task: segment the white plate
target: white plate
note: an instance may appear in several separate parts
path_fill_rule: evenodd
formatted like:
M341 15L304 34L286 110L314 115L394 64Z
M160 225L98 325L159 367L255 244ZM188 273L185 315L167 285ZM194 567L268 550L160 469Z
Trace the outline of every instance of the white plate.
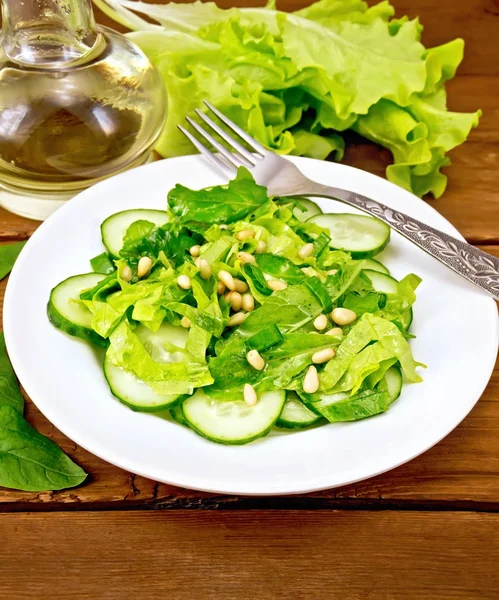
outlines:
M94 353L87 344L55 330L45 315L50 290L65 277L89 271L89 259L102 251L99 226L106 217L125 208L165 208L167 191L178 182L196 189L222 182L198 156L171 159L142 167L103 182L79 195L56 213L37 230L23 250L10 277L5 299L4 323L7 346L16 373L30 397L50 421L76 443L109 462L146 477L179 486L223 493L252 494L286 494L319 490L358 481L392 469L427 450L454 429L476 403L490 378L497 352L498 326L495 302L395 233L382 258L397 279L412 271L423 277L414 311L413 333L418 337L411 342L416 359L428 365L422 384L404 386L403 395L387 413L357 423L334 424L303 432L276 433L243 447L228 447L211 443L175 423L147 414L134 413L112 397ZM346 166L307 159L293 159L306 175L322 183L348 188L386 203L456 236L456 230L439 214L415 196L376 176ZM319 202L325 212L345 212L345 206L325 199Z

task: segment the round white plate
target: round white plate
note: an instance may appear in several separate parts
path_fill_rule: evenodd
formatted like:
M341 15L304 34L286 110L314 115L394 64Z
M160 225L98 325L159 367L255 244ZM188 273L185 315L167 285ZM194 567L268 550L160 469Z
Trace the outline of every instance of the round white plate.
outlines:
M15 371L30 397L50 421L76 443L111 463L152 479L198 490L239 494L279 494L300 493L343 485L387 471L424 452L453 430L477 402L490 377L497 353L498 331L496 303L397 234L381 257L397 279L413 271L423 278L414 312L412 348L416 359L426 364L423 383L405 386L401 397L386 414L355 423L333 424L303 432L273 434L245 446L228 447L209 442L182 426L150 414L134 413L111 395L94 351L85 343L60 332L49 323L45 312L50 290L67 276L90 271L89 259L103 251L99 226L107 216L128 208L165 208L167 192L178 182L196 189L223 182L198 155L166 160L135 169L101 183L79 195L50 218L36 231L22 252L11 275L5 298L4 323L7 346ZM338 164L293 158L306 175L320 182L354 190L399 209L456 236L457 231L433 209L413 195L374 175ZM345 212L345 206L329 200L317 200L325 212Z

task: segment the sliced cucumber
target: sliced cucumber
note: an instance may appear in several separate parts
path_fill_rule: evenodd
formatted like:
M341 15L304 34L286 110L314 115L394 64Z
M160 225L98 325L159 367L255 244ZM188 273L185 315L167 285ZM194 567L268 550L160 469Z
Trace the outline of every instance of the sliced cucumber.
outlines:
M392 366L386 371L384 378L384 382L390 397L390 404L397 400L401 393L403 383L401 371L398 366Z
M183 353L179 352L173 352L165 348L165 344L171 344L183 350L185 348L188 336L188 329L179 326L175 326L165 321L160 327L158 331L154 332L142 325L138 327L134 331L148 353L156 362L163 363L167 363L182 362L185 357Z
M277 426L283 428L292 429L307 428L323 420L322 417L308 408L301 400L295 392L291 391L286 391L286 401L280 416L277 422Z
M366 269L362 272L370 279L374 289L378 292L388 294L396 294L398 287L398 281L389 275L382 273L378 271L369 269Z
M389 242L390 236L390 227L377 219L368 216L349 214L344 213L342 214L328 214L313 216L309 220L314 223L329 230L331 237L331 246L336 249L349 252L353 258L371 258L383 250Z
M374 259L362 259L362 269L375 271L386 274L386 275L390 275L388 268L380 262Z
M182 395L163 395L156 392L146 383L138 378L133 373L115 365L106 357L104 364L104 373L113 394L126 405L138 411L160 411L182 400ZM184 350L187 341L188 332L185 328L177 327L168 323L163 323L157 332L153 332L144 326L139 326L134 332L140 340L148 353L158 363L171 363L184 361L185 356L181 351L175 352L171 347L169 351L165 346L168 343Z
M177 395L161 395L156 392L147 384L138 378L132 373L120 367L115 366L107 356L104 361L104 373L112 393L123 403L137 411L149 412L160 411L170 407L177 402L181 401L181 396Z
M304 222L314 216L321 215L324 213L317 204L311 200L304 198L298 198L297 200L301 206L296 206L293 210L293 215L300 221Z
M398 290L398 283L396 279L386 274L373 270L363 270L364 274L370 279L375 291L387 294L395 294ZM412 307L410 307L400 316L400 323L404 330L407 331L412 323L413 315Z
M52 290L47 307L48 318L54 326L73 336L83 339L104 347L107 346L107 342L91 328L92 319L93 315L80 300L80 294L85 290L93 287L107 276L97 273L89 273L70 277L59 284Z
M135 210L128 210L116 213L107 218L101 225L101 234L102 240L107 249L112 256L118 257L123 244L124 237L129 226L136 221L141 220L145 220L153 223L158 227L168 222L169 218L166 211L147 209L137 209Z
M176 405L169 411L171 416L175 422L186 427L190 427L183 415L181 404L177 404L179 405Z
M267 392L260 394L257 405L250 407L242 400L217 400L206 395L202 389L198 389L194 395L186 399L182 405L183 415L192 429L201 435L213 441L224 444L245 444L265 435L277 421L284 405L286 396L284 391Z

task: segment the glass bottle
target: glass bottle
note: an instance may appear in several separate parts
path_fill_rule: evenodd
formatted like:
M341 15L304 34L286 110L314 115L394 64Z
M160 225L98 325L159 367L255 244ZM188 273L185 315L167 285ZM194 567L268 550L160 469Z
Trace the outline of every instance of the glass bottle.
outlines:
M159 75L144 54L124 36L104 27L96 26L90 0L0 0L2 9L2 31L0 37L0 204L9 210L32 218L43 219L76 193L113 174L147 162L166 118L166 95Z

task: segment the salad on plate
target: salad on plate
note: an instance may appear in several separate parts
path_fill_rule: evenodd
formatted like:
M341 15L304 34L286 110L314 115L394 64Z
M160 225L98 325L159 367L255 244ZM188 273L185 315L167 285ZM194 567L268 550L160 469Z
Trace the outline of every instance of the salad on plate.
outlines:
M310 199L269 197L265 188L256 184L248 170L241 168L235 179L225 185L195 191L178 184L169 192L167 210L131 209L111 215L100 226L105 251L89 261L94 272L69 277L52 290L46 311L53 326L104 349L103 372L113 395L131 409L171 416L174 420L210 440L224 444L245 444L268 434L272 429L297 430L338 422L355 421L383 413L400 395L403 384L421 382L409 342L416 288L422 280L412 273L397 282L385 266L373 258L389 244L390 228L374 218L355 214L326 214Z

